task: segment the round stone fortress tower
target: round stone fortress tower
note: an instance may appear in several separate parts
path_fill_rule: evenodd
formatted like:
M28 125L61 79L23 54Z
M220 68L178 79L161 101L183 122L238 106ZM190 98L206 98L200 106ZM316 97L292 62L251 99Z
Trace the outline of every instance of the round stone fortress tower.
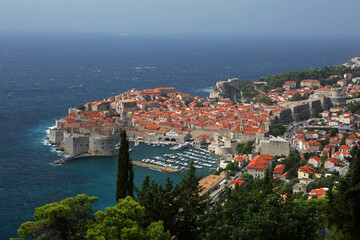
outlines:
M333 88L331 92L331 100L333 105L336 106L345 106L346 104L346 96L343 94L341 89L339 88Z

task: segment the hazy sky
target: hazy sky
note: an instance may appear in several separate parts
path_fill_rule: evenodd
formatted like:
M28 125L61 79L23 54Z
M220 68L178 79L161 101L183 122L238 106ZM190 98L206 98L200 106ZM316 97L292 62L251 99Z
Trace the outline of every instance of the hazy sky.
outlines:
M20 31L37 32L70 32L93 33L110 33L147 34L172 33L190 34L194 33L225 34L279 34L283 35L306 34L328 34L343 35L360 34L359 27L360 0L0 0L0 32L16 32Z

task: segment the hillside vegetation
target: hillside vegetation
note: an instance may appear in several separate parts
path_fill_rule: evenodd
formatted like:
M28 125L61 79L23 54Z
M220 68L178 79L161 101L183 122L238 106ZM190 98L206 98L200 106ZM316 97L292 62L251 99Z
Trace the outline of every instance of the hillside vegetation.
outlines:
M261 78L259 81L267 82L270 89L272 88L281 87L287 81L295 81L299 87L300 81L306 79L315 79L320 81L322 85L325 85L325 79L332 75L339 75L343 76L344 73L352 73L354 77L360 77L360 68L351 69L342 65L337 66L330 66L323 68L315 68L310 70L292 71L282 73L267 77Z

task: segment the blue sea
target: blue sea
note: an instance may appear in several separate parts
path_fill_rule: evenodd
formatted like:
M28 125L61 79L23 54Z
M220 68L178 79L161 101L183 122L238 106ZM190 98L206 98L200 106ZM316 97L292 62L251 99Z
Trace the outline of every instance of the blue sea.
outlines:
M140 89L171 86L181 91L196 95L207 96L212 86L218 81L236 77L243 79L256 79L285 71L317 68L344 63L352 57L360 55L359 39L341 36L315 37L215 36L208 35L198 36L131 36L125 37L109 35L32 34L0 34L0 226L1 240L16 236L17 229L22 222L31 220L35 208L43 205L82 193L99 197L96 207L103 209L107 206L114 206L115 200L116 158L94 158L78 160L63 166L52 166L51 162L60 158L61 154L46 144L47 129L54 125L54 120L65 115L69 107L74 107L89 101L100 100L134 88ZM177 184L184 174L168 174L147 169L135 168L135 183L139 188L146 175L163 184L168 176ZM140 145L137 150L135 146L131 156L136 160L155 154L152 147ZM156 155L170 151L168 148L157 149ZM197 173L203 176L209 173L209 169L203 169Z

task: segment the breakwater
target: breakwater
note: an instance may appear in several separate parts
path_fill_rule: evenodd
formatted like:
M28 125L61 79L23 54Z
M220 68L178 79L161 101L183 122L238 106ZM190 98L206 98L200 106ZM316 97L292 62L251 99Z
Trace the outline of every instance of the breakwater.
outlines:
M161 166L149 163L142 162L138 161L132 161L132 164L135 166L139 167L148 168L150 169L162 171L168 173L178 173L183 171L184 170L174 168Z
M117 156L115 155L98 155L82 154L77 154L79 155L75 155L63 158L52 162L53 165L62 165L70 162L76 159L84 158L99 157L108 157Z
M149 163L147 163L139 161L132 161L132 164L135 166L145 168L162 171L168 173L176 173L181 172L184 170L169 167L161 166ZM51 163L54 165L63 165L77 159L83 158L96 157L110 157L108 156L101 156L86 154L82 154L80 155L71 156L64 158L60 159L53 162Z

